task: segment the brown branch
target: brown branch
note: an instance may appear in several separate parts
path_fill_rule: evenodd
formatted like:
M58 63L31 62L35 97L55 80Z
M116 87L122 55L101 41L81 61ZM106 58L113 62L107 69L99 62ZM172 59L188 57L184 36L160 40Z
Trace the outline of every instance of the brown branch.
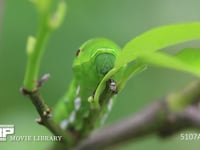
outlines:
M184 118L183 120L187 121L189 123L191 124L189 125L195 128L200 128L200 108L199 110L198 106L190 106L180 114L183 115L180 117Z
M39 91L45 80L46 81L50 75L46 74L38 81L37 89L36 89L33 91L27 91L26 89L22 88L21 91L23 95L28 96L30 100L31 100L35 107L37 111L41 118L40 118L36 120L39 124L43 125L49 129L53 134L58 136L62 136L62 142L65 143L65 146L72 145L73 141L73 136L72 138L71 134L64 130L60 128L60 127L51 117L51 110L45 102L41 96Z
M198 107L197 99L200 100L200 82L196 82L179 92L173 93L179 96L166 96L166 98L162 100L155 102L146 108L142 111L133 116L123 120L115 124L111 125L93 133L89 138L84 140L77 146L76 150L101 150L113 146L115 146L120 143L126 142L132 139L132 141L150 134L156 134L162 137L168 137L173 134L181 130L188 128L196 128L200 129L200 110ZM182 100L181 106L177 106L177 102L173 102ZM192 102L186 108L185 105L188 101ZM182 102L186 100L186 103Z

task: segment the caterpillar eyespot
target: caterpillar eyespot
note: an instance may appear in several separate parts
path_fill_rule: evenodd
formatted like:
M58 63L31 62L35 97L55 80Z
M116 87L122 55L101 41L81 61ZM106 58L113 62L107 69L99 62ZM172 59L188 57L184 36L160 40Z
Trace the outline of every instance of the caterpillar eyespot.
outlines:
M79 56L81 50L79 48L76 53L76 56Z

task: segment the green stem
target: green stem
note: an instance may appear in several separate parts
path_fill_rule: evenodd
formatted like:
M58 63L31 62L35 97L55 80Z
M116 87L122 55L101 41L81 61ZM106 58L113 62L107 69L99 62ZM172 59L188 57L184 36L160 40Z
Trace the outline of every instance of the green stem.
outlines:
M59 125L55 123L55 122L51 117L50 110L48 106L44 101L40 95L39 91L42 84L38 82L38 76L41 62L45 49L45 47L48 41L52 31L59 27L59 26L64 18L66 7L66 5L64 1L60 1L57 6L59 6L57 10L53 15L51 11L53 6L53 1L51 0L40 1L38 0L34 1L36 6L37 7L40 18L39 19L39 25L37 34L36 38L31 37L28 41L27 48L27 52L28 58L23 86L22 91L23 94L29 96L29 97L37 110L41 118L36 121L39 123L47 127L54 135L58 135L62 136L62 144L64 144L66 149L67 147L68 149L68 145L73 145L70 143L73 143L73 138L70 133L66 132L66 131L61 129ZM44 82L45 78L43 78L39 81Z
M41 59L43 55L45 48L45 46L49 38L51 31L47 26L46 20L45 18L47 17L42 17L39 26L40 26L39 31L37 37L36 43L35 43L33 51L28 54L28 63L27 63L25 76L24 83L24 88L28 90L28 91L32 91L36 88L38 76L38 74L40 66Z

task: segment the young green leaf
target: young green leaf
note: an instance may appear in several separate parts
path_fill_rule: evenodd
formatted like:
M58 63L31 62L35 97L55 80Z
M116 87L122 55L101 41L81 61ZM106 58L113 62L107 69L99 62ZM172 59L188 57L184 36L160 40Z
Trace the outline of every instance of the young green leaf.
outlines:
M67 6L65 2L66 1L60 1L58 4L56 12L55 12L49 20L49 24L48 24L51 29L55 29L59 27L62 23L66 14Z
M200 68L196 67L192 67L194 66L190 63L190 57L186 57L182 58L179 56L181 58L178 58L178 56L175 56L160 52L156 52L154 53L143 55L139 57L140 61L147 64L148 65L153 65L157 66L162 67L173 69L187 72L191 73L200 77ZM192 51L188 51L188 53L186 54L191 54ZM182 55L182 56L186 56L187 55Z
M179 52L176 56L176 58L177 58L187 64L191 66L192 69L200 72L200 49L190 48L186 48L188 49L185 49Z
M189 23L170 25L156 28L146 32L144 34L140 35L126 44L122 51L120 55L121 56L117 58L116 63L116 67L119 67L132 61L135 60L136 57L147 53L151 53L166 47L180 43L196 39L200 39L200 22L195 22L193 23Z

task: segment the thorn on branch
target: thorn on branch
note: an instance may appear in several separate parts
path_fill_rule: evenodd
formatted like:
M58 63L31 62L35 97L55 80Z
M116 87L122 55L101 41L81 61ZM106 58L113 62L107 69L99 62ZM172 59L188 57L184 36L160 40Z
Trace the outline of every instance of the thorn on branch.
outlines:
M39 80L37 85L37 89L41 88L45 81L49 79L50 75L49 73L45 74L44 74L40 80Z
M43 116L47 118L51 118L52 117L51 110L50 108L46 108L48 109L43 112Z
M41 125L45 125L44 124L41 118L38 118L34 120L36 121L36 122Z
M44 122L42 118L44 117L46 118L44 119L48 119L52 117L51 111L53 111L49 108L47 108L47 110L43 112L43 117L41 118L38 118L35 120L38 124L43 125L44 125Z
M50 75L51 74L44 74L41 79L37 82L37 88L36 86L35 90L31 91L29 91L23 87L21 89L20 87L20 91L24 96L28 96L32 95L32 94L37 92L43 85L45 81L49 79Z

